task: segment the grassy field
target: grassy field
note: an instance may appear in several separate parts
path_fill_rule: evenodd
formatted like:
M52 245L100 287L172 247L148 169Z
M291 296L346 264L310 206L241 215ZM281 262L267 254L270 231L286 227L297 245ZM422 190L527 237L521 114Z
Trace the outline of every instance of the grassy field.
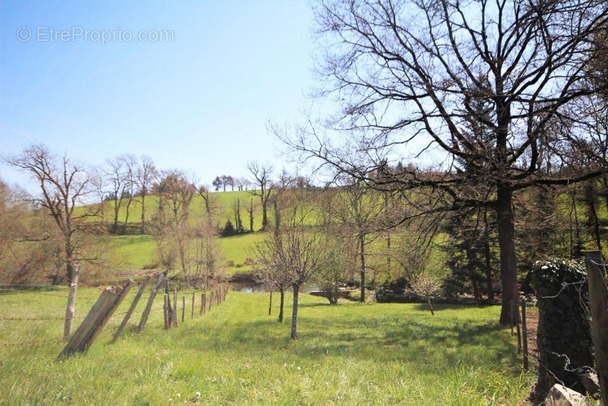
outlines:
M131 299L127 298L88 353L60 361L55 360L64 344L60 339L66 290L48 292L6 293L0 295L0 385L3 389L0 404L149 405L203 404L214 405L517 405L526 397L533 380L532 373L523 374L509 330L497 327L499 307L482 308L437 306L435 317L420 305L342 303L337 306L327 305L325 300L303 295L299 322L299 340L289 341L289 316L283 326L268 315L267 295L230 292L226 301L201 317L189 318L177 328L167 331L162 330L161 301L157 301L146 330L140 334L130 330L115 344L108 343ZM98 289L84 289L79 292L78 315L83 316L100 293ZM49 318L58 320L5 320L8 318ZM198 391L200 398L192 400Z
M106 245L106 256L112 260L112 272L117 271L138 271L144 269L155 268L158 264L156 245L153 237L149 235L127 235L123 236L105 236L100 238L100 242ZM258 232L229 237L218 238L218 242L224 256L227 276L238 272L253 271L252 262L255 257L255 243L264 239L264 233Z

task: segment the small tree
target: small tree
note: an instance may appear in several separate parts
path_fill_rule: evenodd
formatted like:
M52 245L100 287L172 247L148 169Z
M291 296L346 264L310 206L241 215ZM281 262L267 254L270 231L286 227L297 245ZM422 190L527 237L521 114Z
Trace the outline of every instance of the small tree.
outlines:
M273 170L272 165L261 165L255 161L248 164L248 168L252 175L254 176L256 188L252 193L255 196L259 196L262 208L262 224L261 231L266 230L268 223L268 205L274 186L270 178Z
M284 285L290 282L293 292L293 298L291 332L291 339L297 339L297 331L299 295L301 287L308 281L323 270L331 262L332 254L328 247L327 240L319 228L312 225L312 211L307 204L311 197L310 193L304 189L298 188L282 189L280 195L280 202L275 197L275 227L273 233L269 233L264 241L258 244L256 250L259 261L271 276L273 281Z
M82 248L79 242L79 235L83 229L82 218L91 214L86 212L77 212L76 207L88 193L92 191L92 185L87 171L85 167L71 161L65 156L61 158L55 155L44 145L34 145L24 150L21 154L6 159L8 163L30 174L38 183L41 193L37 203L51 215L60 231L63 241L63 258L66 268L66 278L70 287L65 317L64 330L64 337L67 338L70 334L74 317L79 276L79 261L82 257Z
M426 273L422 273L417 276L411 283L412 289L415 293L423 297L427 300L428 305L432 315L434 315L434 312L432 304L432 298L437 295L441 288L441 283L440 279L432 275Z
M157 170L153 161L149 156L142 155L136 170L135 180L138 188L138 192L140 196L141 208L141 233L146 235L146 198L150 192L153 182L157 176Z
M330 260L323 235L315 230L310 230L300 222L292 222L284 226L278 234L272 234L259 246L258 253L262 263L271 264L273 269L279 270L282 275L290 280L293 293L293 299L291 329L290 338L297 339L297 333L299 294L302 286L312 277L323 269Z

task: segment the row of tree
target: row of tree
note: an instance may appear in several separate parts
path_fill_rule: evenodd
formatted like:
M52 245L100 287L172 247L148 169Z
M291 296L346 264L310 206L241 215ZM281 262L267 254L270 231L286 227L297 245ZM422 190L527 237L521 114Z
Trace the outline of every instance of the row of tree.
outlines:
M88 273L103 263L103 246L95 243L96 236L105 232L107 213L111 212L110 232L116 234L125 233L132 224L130 213L133 207L139 206L141 214L137 232L152 234L156 243L159 263L164 269L178 270L185 281L193 286L207 286L218 279L226 265L216 241L219 221L218 205L205 187L197 186L184 172L177 170L158 170L150 158L125 155L106 161L104 167L92 168L55 154L43 145L34 145L25 149L21 154L5 158L9 164L24 171L38 184L39 192L33 196L21 191L13 191L4 183L0 181L0 219L3 231L0 241L0 262L3 266L3 279L16 283L35 280L51 271L53 283L66 283L70 285L64 333L69 336L73 319L77 289L80 277L80 263L88 263ZM204 201L204 211L191 217L191 204L193 197L199 195ZM264 203L269 199L266 180L260 186ZM253 227L253 204L250 209L251 227ZM150 201L155 205L148 215Z

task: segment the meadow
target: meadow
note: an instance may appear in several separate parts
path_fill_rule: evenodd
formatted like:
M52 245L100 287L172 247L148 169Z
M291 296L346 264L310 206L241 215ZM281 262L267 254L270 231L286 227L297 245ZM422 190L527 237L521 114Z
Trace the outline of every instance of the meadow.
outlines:
M227 300L202 316L189 317L177 327L167 331L162 328L161 299L157 298L150 320L142 334L130 327L114 345L109 342L131 300L128 296L88 353L57 361L57 356L65 344L61 338L66 289L39 292L7 292L0 294L0 385L3 389L0 404L81 405L170 405L185 404L232 405L522 405L534 380L533 372L523 373L510 330L497 326L499 307L471 307L437 306L433 317L425 306L412 304L366 304L343 302L333 307L323 299L304 294L301 300L298 340L289 340L290 306L284 324L278 324L275 314L268 316L268 294L229 292ZM99 295L100 289L88 288L79 290L77 315L83 317ZM141 302L131 324L136 325L142 306Z

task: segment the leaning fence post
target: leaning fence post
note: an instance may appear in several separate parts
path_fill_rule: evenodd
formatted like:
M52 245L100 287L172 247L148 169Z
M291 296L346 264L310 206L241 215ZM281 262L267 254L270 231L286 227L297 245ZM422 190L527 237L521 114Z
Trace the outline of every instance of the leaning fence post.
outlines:
M147 285L151 278L149 274L142 283L130 307L124 317L111 342L114 343L119 337L128 322L138 303Z
M121 303L134 282L130 279L124 287L118 286L105 288L102 293L68 343L58 357L60 358L66 357L76 352L84 352L91 346L95 339L107 323L116 309Z
M152 290L145 309L142 315L138 328L139 332L143 331L153 304L156 295L164 280L165 276L164 274L160 274L156 283Z
M608 405L608 309L608 294L603 271L604 263L601 251L586 251L585 255L590 301L592 334L597 373L600 384L600 391L602 400L604 405Z

